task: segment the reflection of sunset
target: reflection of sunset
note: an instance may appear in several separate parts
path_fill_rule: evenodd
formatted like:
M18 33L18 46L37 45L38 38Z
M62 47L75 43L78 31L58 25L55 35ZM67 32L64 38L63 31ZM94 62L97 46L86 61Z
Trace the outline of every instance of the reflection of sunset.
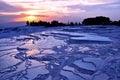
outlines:
M31 50L26 52L27 56L31 56L32 55L40 53L39 52L39 50L35 49L33 50Z

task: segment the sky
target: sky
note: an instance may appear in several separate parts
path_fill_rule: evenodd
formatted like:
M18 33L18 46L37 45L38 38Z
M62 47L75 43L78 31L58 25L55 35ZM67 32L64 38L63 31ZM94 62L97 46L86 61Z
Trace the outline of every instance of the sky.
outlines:
M11 22L16 21L16 22L29 20L31 19L37 21L41 20L46 21L59 20L57 21L64 22L72 21L75 22L82 22L83 20L84 19L89 17L104 16L109 17L112 21L119 20L120 20L120 0L0 0L0 23Z

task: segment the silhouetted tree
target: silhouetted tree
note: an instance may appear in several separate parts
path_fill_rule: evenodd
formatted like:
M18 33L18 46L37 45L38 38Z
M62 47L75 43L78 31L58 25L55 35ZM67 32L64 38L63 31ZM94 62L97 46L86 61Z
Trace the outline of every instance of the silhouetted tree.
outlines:
M79 23L79 27L81 25L80 21Z
M85 20L81 23L84 25L106 25L111 23L111 20L107 17L99 16L94 18L90 18L84 19Z
M110 24L113 25L117 25L118 22L116 21L114 21Z
M78 26L78 23L76 21L74 25L77 26Z
M114 21L112 22L109 17L98 16L98 17L91 18L87 18L83 20L82 24L84 25L120 25L120 20L118 21ZM75 22L69 22L69 20L67 24L60 22L60 23L56 20L51 21L53 22L48 22L44 21L34 22L35 21L32 22L26 21L26 25L29 26L43 26L48 27L61 26L80 26L81 24L82 23L76 23L78 22L73 23Z
M27 25L34 26L43 26L47 27L58 26L66 26L67 24L61 22L60 24L59 22L55 20L51 22L42 21L36 22L32 21L34 22L28 22L30 23L26 22Z
M29 25L32 26L40 26L51 27L54 26L52 27L57 26L77 26L82 24L76 22L76 23L71 22L66 24L61 22L59 23L58 21L54 20L52 22L48 22L44 21L34 22L35 21L31 22L29 22L27 21L26 23L28 27Z
M115 21L111 22L111 25L120 25L120 19L119 21Z
M30 25L29 21L26 21L27 26L29 26Z
M59 22L55 20L51 22L51 25L54 26L58 26L59 24Z
M49 23L45 21L39 21L38 24L40 26L48 26Z
M120 25L120 19L118 22L118 25Z
M35 21L31 22L30 21L30 26L39 26L38 22L33 22Z
M74 23L72 22L70 22L70 26L74 26Z

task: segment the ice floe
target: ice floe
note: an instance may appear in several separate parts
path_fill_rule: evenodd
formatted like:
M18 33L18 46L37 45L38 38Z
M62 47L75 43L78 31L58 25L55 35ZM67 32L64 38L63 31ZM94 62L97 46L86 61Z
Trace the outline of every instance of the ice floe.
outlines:
M0 31L0 80L110 80L119 80L120 78L119 72L120 56L119 52L120 52L119 44L120 42L119 35L120 29L116 27L114 28L108 28L106 25L104 28L92 26L84 27L86 26L66 27L48 28L38 27L27 27L23 26L25 27L21 27L6 29L2 29L2 31Z

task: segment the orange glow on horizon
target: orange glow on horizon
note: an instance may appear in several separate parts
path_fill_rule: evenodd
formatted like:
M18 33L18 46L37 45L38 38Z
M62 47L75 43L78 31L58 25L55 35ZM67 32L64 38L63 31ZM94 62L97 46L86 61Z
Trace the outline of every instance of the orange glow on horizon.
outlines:
M63 15L61 15L58 13L49 12L47 13L37 13L37 11L27 11L23 12L19 13L19 14L18 18L13 19L13 21L17 22L22 21L27 21L32 22L33 21L37 22L43 20L41 21L46 21L50 22L54 20L59 19L63 17Z
M36 21L34 22L39 21L39 17L34 15L27 15L29 16L25 15L21 15L23 16L16 18L12 20L16 22L23 21L31 21L29 22Z
M38 17L34 16L35 15L32 15L25 17L26 22L27 21L31 21L29 22L34 21L38 21Z

